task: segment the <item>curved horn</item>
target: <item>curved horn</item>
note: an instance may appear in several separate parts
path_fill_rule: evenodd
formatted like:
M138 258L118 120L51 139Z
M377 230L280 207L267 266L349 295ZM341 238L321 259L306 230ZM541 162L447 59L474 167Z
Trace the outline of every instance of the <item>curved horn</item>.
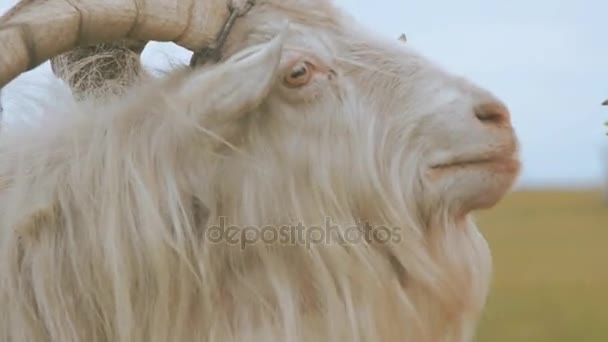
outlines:
M228 0L177 0L173 1L161 0L24 0L0 18L0 88L22 73L32 69L49 59L83 45L92 45L116 41L126 38L143 41L172 41L185 48L194 51L199 49L213 41L229 14Z

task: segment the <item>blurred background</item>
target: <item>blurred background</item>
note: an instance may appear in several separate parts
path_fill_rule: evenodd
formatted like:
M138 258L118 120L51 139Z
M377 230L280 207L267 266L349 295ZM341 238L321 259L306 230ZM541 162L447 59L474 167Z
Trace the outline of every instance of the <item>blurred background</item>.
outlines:
M493 250L495 274L487 309L480 326L478 342L551 341L608 342L608 137L603 123L608 120L608 106L601 105L608 97L608 0L527 1L437 0L412 1L394 0L335 0L362 22L384 35L397 37L405 32L409 44L455 73L463 75L490 89L509 105L521 145L521 152L524 168L516 187L497 207L477 214L479 223ZM143 60L150 67L163 68L172 63L189 61L189 53L173 44L154 43L144 52ZM23 76L1 91L5 116L10 117L11 108L18 100L17 90L36 82L42 74L52 75L47 64ZM0 0L0 13L15 4L17 0Z
M461 74L492 90L508 104L520 139L523 170L515 189L497 207L477 214L479 224L491 247L494 260L494 277L490 295L477 340L481 342L580 342L608 342L608 143L607 128L603 123L608 120L608 107L601 105L608 97L608 1L602 0L522 0L500 1L466 0L424 0L414 1L382 0L368 1L342 0L337 2L350 10L357 18L387 35L397 36L405 32L409 44L455 73Z

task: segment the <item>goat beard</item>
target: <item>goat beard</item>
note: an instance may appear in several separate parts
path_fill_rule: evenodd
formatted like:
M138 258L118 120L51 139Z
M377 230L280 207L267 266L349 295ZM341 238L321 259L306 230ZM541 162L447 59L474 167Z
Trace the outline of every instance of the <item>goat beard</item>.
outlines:
M17 140L23 147L6 146L8 150L22 152L23 161L14 165L7 159L0 159L1 188L16 196L1 198L0 267L0 307L12 309L0 314L0 333L10 336L6 340L40 340L39 336L50 336L54 340L184 340L203 339L227 341L252 340L350 340L467 341L472 336L476 320L485 301L490 275L490 257L487 245L470 219L454 220L441 207L431 208L423 220L418 218L421 209L409 203L421 201L420 195L397 189L382 194L362 180L370 176L368 167L358 170L347 165L303 165L290 158L324 163L334 156L349 156L334 149L322 158L312 146L307 147L309 155L270 153L267 148L285 146L267 141L270 135L263 131L246 158L204 155L197 141L191 141L177 154L168 137L159 134L152 149L146 133L124 135L126 131L113 127L99 131L87 118L78 145L47 146L49 139ZM401 240L384 243L362 239L356 243L284 244L257 243L245 246L210 240L204 227L218 226L221 217L228 217L234 226L322 225L328 216L337 226L350 227L364 220L374 226L398 227ZM64 157L67 149L77 161L32 159L37 164L29 165L27 156L40 155L41 151L61 151ZM61 136L74 128L68 124L52 133ZM259 170L246 167L249 160L255 160ZM347 179L341 169L362 179ZM45 209L46 199L55 205ZM320 139L320 146L333 146ZM146 122L158 118L149 114Z

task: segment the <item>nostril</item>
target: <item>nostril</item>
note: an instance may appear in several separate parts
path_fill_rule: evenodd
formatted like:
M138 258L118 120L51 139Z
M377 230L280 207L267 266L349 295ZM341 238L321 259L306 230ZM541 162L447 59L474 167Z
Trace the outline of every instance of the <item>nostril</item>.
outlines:
M509 125L510 115L508 110L502 103L496 102L491 102L489 103L485 103L476 107L475 110L475 115L478 119L484 123L490 124L501 125Z
M503 120L503 115L501 112L489 111L479 111L481 112L476 112L476 117L481 121L487 123L501 124Z

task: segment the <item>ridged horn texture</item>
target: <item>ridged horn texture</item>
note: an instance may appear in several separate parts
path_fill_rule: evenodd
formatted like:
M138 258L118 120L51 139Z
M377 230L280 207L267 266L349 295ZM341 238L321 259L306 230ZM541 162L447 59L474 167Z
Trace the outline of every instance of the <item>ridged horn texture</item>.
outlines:
M173 1L161 0L23 0L0 18L0 88L24 72L32 69L51 58L82 46L88 46L128 39L139 41L171 41L191 51L197 50L210 43L221 28L229 13L228 0L177 0Z

